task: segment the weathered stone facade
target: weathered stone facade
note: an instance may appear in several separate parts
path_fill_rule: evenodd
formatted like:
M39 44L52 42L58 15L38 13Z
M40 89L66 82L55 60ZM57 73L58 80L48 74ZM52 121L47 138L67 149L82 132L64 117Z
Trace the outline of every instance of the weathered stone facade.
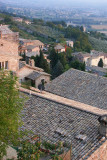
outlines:
M22 58L18 56L18 46L17 42L13 42L2 39L0 39L0 69L2 68L10 70L15 72L18 71L19 67L19 59Z

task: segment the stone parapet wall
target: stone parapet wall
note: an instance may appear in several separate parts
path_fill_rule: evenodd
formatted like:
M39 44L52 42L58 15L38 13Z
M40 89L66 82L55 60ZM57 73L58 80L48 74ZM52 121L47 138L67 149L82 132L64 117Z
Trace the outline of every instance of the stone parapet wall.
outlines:
M107 160L107 139L106 142L101 145L88 159L89 160Z

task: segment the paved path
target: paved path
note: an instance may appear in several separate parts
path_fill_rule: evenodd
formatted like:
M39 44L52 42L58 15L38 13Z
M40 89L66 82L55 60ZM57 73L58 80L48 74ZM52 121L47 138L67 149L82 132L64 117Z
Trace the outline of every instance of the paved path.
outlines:
M30 90L20 87L19 90L23 92L28 93L32 95L35 95L40 97L43 98L54 101L55 102L62 104L78 109L85 111L89 113L92 113L98 115L102 115L107 114L107 110L100 109L96 107L94 107L90 105L85 104L80 102L65 98L51 93L44 91L41 93L40 92L38 89L31 87L32 90Z

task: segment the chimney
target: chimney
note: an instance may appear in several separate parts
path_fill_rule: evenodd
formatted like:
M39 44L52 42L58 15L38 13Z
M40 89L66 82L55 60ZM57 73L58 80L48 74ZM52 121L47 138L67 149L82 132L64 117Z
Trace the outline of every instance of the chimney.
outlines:
M102 115L104 116L100 116L98 119L98 120L100 124L99 131L100 135L105 136L103 137L107 137L107 115Z

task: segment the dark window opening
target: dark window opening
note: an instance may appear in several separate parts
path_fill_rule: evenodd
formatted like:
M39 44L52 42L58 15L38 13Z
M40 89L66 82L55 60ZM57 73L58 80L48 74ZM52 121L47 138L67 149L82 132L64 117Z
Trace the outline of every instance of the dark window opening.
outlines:
M5 69L8 69L8 61L6 61L5 64Z

